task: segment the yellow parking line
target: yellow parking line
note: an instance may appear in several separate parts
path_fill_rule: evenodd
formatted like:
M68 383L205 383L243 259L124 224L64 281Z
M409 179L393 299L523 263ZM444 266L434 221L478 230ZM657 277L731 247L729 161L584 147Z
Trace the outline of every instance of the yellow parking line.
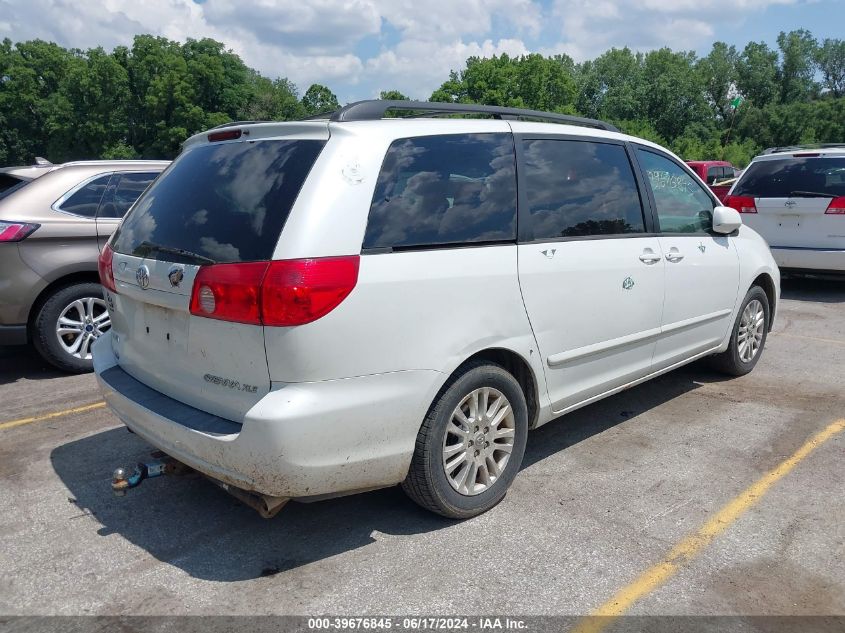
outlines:
M573 632L580 633L598 633L608 627L637 601L663 584L678 572L681 566L689 562L758 501L773 485L787 474L819 446L845 429L845 418L832 423L809 440L787 459L783 461L726 504L699 529L676 545L664 559L647 570L577 625Z
M0 423L0 430L56 418L64 416L93 410L105 407L106 403L102 401L91 404L34 417L26 418Z

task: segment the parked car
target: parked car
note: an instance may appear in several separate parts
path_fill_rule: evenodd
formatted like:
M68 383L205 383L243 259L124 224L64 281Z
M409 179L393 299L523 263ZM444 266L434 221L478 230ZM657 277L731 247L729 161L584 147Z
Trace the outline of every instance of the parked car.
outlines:
M764 241L718 200L680 159L654 143L628 136L600 121L514 109L453 104L370 101L347 105L323 120L233 125L192 136L170 169L143 195L100 255L100 271L113 329L94 345L95 372L109 406L129 428L158 449L230 488L249 491L269 508L288 498L316 498L399 484L419 505L449 517L466 518L487 510L500 501L519 471L529 430L586 404L710 354L719 368L736 376L751 371L760 357L779 297L779 272ZM423 112L426 116L383 118L392 109ZM452 113L480 113L494 118L435 118ZM115 480L126 487L123 470Z
M773 148L755 158L732 188L725 203L742 213L744 221L766 239L779 266L792 272L819 274L845 274L845 144L808 147Z
M0 345L32 343L43 358L56 367L69 372L91 371L92 367L90 344L111 326L97 273L98 253L129 207L168 163L160 161L88 161L38 166L37 178L22 177L18 170L7 171L10 178L18 178L18 182L0 194Z
M733 179L738 175L739 170L729 162L723 161L687 161L687 163L700 178L705 181L720 201L723 201L733 183Z

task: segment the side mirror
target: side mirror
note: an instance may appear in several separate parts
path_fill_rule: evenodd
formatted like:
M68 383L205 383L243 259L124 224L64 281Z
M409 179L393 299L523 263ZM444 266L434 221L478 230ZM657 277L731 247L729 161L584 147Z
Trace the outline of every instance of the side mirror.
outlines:
M742 224L742 220L738 211L730 207L722 206L716 206L713 210L713 231L720 234L730 234L739 228Z

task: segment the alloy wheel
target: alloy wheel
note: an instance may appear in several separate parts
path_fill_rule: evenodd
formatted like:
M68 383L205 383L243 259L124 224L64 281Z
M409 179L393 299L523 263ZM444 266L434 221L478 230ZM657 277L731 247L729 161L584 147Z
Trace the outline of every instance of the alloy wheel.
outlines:
M755 299L747 304L742 314L737 336L738 354L741 361L745 363L751 362L758 353L761 347L765 329L765 313L762 304L759 300Z
M507 466L514 447L515 433L515 416L510 403L503 393L491 387L483 387L474 390L464 397L452 413L443 438L442 461L447 480L458 493L469 496L477 495L489 489L502 474Z
M73 301L62 310L56 324L55 331L60 344L66 353L73 357L83 360L88 360L92 359L91 348L92 343L111 327L110 317L104 300L96 297L86 297Z

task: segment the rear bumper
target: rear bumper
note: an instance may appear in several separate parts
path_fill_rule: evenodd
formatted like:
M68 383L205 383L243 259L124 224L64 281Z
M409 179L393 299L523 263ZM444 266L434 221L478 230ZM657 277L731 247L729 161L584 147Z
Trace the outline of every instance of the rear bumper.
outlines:
M845 249L821 249L797 247L771 247L772 254L779 267L788 270L813 270L821 272L834 272L845 273Z
M416 436L430 399L443 377L438 372L421 370L388 373L340 380L305 383L274 383L270 392L248 411L242 424L222 419L176 401L136 381L116 364L109 336L103 336L94 345L94 365L97 379L109 406L128 427L152 445L206 475L243 489L278 497L306 497L337 494L393 485L405 479L414 448Z
M23 325L0 325L0 345L22 345L28 343L27 327L24 323Z

